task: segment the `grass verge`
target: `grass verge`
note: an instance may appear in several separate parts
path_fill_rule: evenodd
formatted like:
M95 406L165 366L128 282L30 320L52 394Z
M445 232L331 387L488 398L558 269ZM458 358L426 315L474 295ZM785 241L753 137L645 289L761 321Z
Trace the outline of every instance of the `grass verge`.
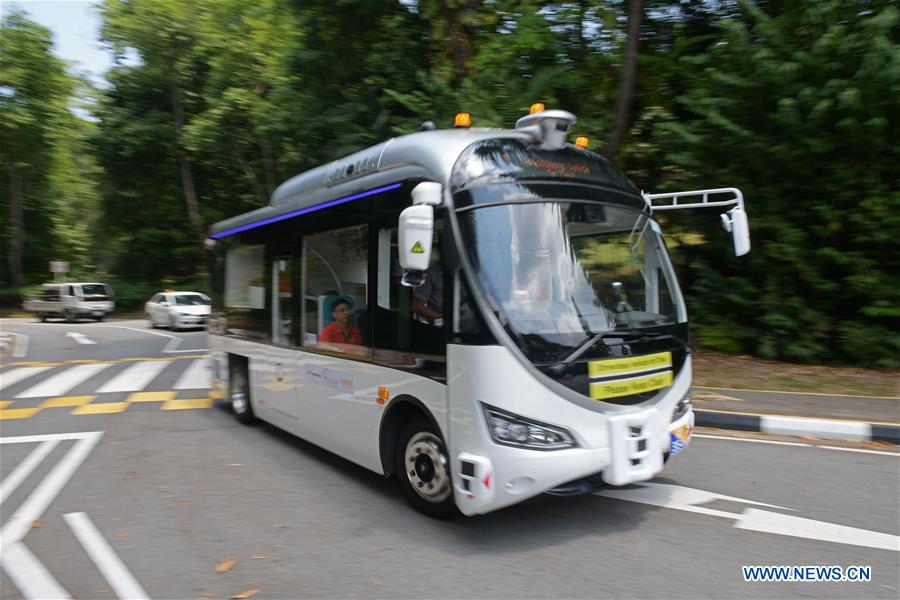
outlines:
M889 371L848 367L813 365L803 365L765 360L747 356L736 356L699 351L693 355L694 385L701 386L745 389L768 390L891 397L900 399L900 373Z

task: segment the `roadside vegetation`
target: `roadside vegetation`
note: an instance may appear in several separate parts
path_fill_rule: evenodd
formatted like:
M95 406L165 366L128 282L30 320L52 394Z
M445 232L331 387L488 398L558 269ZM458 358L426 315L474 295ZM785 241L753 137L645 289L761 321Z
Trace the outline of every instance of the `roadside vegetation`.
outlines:
M15 9L4 12L0 42L0 305L13 309L31 286L47 279L48 260L69 260L73 277L111 282L125 310L133 310L159 288L203 285L205 231L214 221L264 205L274 188L287 177L389 137L415 131L425 119L449 127L456 111L469 111L476 126L512 126L535 100L579 115L575 133L591 137L591 148L615 159L648 192L736 185L746 196L754 248L747 257L734 258L714 215L680 216L665 223L701 349L773 360L897 369L900 365L900 155L897 98L900 94L900 9L891 0L745 1L700 2L593 0L538 2L531 0L310 0L102 0L102 41L118 58L104 89L94 89L51 54L51 34Z

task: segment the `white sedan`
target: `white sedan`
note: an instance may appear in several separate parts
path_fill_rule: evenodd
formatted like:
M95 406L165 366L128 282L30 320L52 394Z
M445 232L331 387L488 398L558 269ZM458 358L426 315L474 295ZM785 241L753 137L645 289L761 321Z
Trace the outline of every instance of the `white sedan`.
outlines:
M167 292L157 293L153 298L145 304L145 313L151 327L168 327L174 330L182 328L195 327L205 327L211 313L211 299L203 294L195 292Z

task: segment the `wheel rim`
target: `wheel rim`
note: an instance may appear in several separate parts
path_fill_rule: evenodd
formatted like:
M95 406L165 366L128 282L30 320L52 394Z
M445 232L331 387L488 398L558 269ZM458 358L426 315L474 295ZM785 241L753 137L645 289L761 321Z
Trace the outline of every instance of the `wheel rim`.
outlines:
M419 432L412 436L407 444L404 456L404 465L407 478L413 490L422 498L431 503L439 503L444 501L451 493L450 481L447 466L448 462L442 441L435 434L428 432Z
M247 400L244 379L242 374L232 374L231 379L231 388L230 392L232 408L236 414L244 414L247 409Z

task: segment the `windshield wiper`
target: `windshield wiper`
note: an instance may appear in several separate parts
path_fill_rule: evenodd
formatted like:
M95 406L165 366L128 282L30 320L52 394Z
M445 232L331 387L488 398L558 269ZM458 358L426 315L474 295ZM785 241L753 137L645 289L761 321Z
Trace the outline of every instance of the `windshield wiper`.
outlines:
M669 334L658 334L645 332L639 329L626 329L601 333L593 335L574 351L566 357L550 366L550 370L556 374L561 374L565 368L580 356L590 350L599 343L603 343L608 346L614 346L633 343L668 340L672 340L678 343L687 354L693 354L693 348L686 342L677 336ZM606 338L620 338L619 342L605 343Z

